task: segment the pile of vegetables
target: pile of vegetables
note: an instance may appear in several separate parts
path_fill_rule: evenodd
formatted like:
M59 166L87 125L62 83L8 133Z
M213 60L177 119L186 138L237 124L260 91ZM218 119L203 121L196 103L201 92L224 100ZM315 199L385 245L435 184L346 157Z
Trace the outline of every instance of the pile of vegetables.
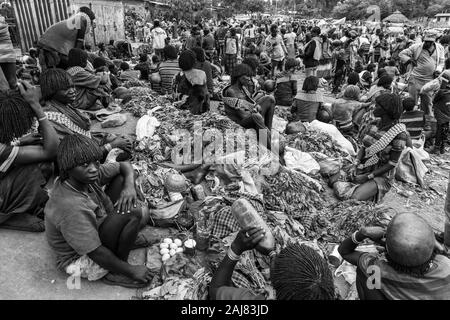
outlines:
M123 109L128 112L132 113L136 117L141 117L147 113L147 111L155 107L160 106L167 112L167 108L171 107L175 109L172 105L171 101L167 97L158 95L155 91L148 87L138 86L133 87L129 88L129 94L132 98L123 105Z
M334 144L332 137L326 133L317 131L307 131L303 133L294 134L286 136L286 142L287 146L297 149L304 152L319 152L324 154L329 157L333 158L337 158L341 157L344 158L348 155L344 151L339 148L335 142Z
M362 202L354 200L349 200L336 203L328 208L328 218L329 224L328 229L328 233L336 238L337 241L343 241L354 232L365 226L378 226L387 227L392 217L397 212L392 208L381 205L375 205L371 202Z
M265 177L265 182L263 188L263 193L266 210L281 211L294 218L299 220L302 225L307 229L309 229L318 211L323 209L325 203L324 199L320 193L321 189L321 185L313 179L300 172L287 169L286 167L281 166L279 172L272 176Z

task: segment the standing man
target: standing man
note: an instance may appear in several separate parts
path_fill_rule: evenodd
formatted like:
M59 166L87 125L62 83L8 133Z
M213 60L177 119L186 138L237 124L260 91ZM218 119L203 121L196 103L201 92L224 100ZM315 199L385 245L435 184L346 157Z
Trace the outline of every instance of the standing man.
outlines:
M417 103L419 93L422 87L428 82L439 76L442 72L444 68L445 62L444 48L438 43L436 43L436 34L429 31L425 33L423 44L413 44L408 48L399 53L399 57L403 63L411 64L412 68L411 74L409 79L408 88L410 96L414 98ZM430 94L421 95L421 108L425 113L430 115L432 114L431 105L432 96Z
M78 13L70 17L69 19L61 21L50 26L40 38L38 42L39 53L39 61L43 70L54 67L66 69L68 65L68 55L70 50L74 48L84 49L85 41L85 36L90 32L92 24L95 19L95 14L87 7L81 7Z
M274 24L270 27L270 35L266 39L266 49L271 59L272 63L271 76L274 77L275 70L277 67L279 71L283 71L283 64L285 57L288 53L282 37L278 32L278 26Z
M303 58L305 67L306 77L313 76L317 76L317 68L322 55L321 39L320 38L321 29L318 27L312 27L311 33L312 39L307 44L305 48L305 52Z
M160 23L159 19L154 21L154 26L151 32L152 42L155 53L160 59L162 61L164 57L164 53L165 41L167 37L167 35L165 31L160 27Z

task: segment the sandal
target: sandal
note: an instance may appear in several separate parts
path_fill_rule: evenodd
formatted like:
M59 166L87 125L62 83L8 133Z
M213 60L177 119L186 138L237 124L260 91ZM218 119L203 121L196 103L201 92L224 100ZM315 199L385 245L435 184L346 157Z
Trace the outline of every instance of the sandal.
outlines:
M122 275L109 273L106 276L102 278L103 283L108 284L106 285L121 286L127 288L143 288L149 285L148 281L147 283L136 281L128 277Z
M32 215L28 214L15 214L10 218L0 225L0 228L20 231L33 232L45 232L45 224L44 220Z

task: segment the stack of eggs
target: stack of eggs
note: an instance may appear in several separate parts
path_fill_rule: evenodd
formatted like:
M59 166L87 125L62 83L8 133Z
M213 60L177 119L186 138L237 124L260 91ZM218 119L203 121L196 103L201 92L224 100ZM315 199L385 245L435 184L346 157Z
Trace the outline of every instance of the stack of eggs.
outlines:
M175 239L173 240L169 238L167 238L163 240L163 241L160 245L160 253L162 257L163 262L167 260L171 257L178 253L182 253L184 251L182 245L182 241L179 239Z

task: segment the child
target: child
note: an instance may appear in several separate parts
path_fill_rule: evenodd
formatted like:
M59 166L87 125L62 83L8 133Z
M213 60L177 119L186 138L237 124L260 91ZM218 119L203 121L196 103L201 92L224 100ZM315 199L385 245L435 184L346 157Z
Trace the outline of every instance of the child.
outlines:
M126 62L122 62L120 65L121 72L119 77L121 81L127 81L134 80L138 80L139 76L140 76L140 72L136 70L130 70L130 67L128 63Z
M416 140L420 139L425 127L425 115L423 111L416 109L415 102L413 98L409 97L404 99L402 103L404 112L400 119L400 123L404 123L409 133L412 140Z
M297 93L297 80L294 74L296 68L298 64L297 60L293 58L288 58L285 64L285 71L276 76L276 90L274 95L276 100L276 105L287 106L291 106L294 98Z
M45 225L47 241L56 254L58 268L72 275L77 275L92 281L98 280L106 275L104 282L108 284L134 288L146 286L152 277L148 269L144 266L129 265L127 261L130 250L134 247L147 246L147 241L142 237L137 242L139 229L148 222L149 212L146 206L137 202L133 168L126 162L115 162L102 165L98 162L103 156L102 151L95 141L85 136L74 134L65 137L60 143L57 153L57 160L61 175L56 181L45 208ZM102 186L107 185L104 192Z
M342 42L339 40L335 40L332 44L334 47L332 58L334 62L334 72L333 89L332 93L334 94L338 94L339 92L340 87L345 77L345 51L342 47Z
M160 59L158 55L153 55L152 58L152 62L149 70L150 76L149 78L151 82L151 86L153 90L159 93L161 92L161 79L159 76L159 81L157 76L154 75L157 74L159 75L159 73Z
M395 81L400 74L400 73L397 67L396 68L396 64L395 60L391 59L392 60L389 60L388 66L385 66L384 69L386 70L387 74L389 74L394 80Z

